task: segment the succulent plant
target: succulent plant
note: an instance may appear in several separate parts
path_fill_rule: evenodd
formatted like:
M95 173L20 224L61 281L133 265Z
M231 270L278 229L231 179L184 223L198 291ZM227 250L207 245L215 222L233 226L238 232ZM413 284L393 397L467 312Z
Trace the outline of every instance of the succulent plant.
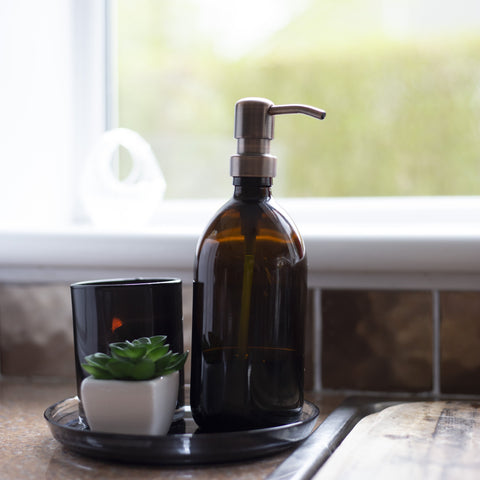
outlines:
M98 352L85 357L85 363L81 366L96 379L110 379L139 381L152 379L172 373L182 368L188 355L188 351L180 354L172 352L166 343L167 337L160 334L160 336L144 337L130 341L113 343L109 344L111 355Z

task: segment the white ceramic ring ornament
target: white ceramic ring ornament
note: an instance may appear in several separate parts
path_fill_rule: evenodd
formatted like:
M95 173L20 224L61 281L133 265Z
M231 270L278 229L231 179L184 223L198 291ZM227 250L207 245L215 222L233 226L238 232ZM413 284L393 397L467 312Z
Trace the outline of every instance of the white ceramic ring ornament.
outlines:
M123 128L118 128L104 133L88 157L84 173L81 180L80 193L85 212L95 225L112 227L133 226L140 226L146 224L157 210L166 190L166 182L157 160L149 144L137 133L131 130ZM125 179L120 180L114 168L113 156L120 146L124 147L130 155L132 162L130 171Z

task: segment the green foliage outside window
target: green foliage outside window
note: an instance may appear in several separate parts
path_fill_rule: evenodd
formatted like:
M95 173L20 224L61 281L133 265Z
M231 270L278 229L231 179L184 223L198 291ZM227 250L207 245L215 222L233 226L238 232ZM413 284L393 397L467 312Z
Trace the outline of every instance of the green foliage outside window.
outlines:
M276 196L475 195L480 194L480 35L473 30L433 31L407 36L395 36L386 31L379 12L388 2L379 0L311 1L282 28L243 55L230 57L220 54L208 36L201 36L193 24L183 24L182 17L188 10L193 18L200 7L200 1L118 1L119 64L119 125L139 131L152 145L167 179L167 198L228 196L232 189L228 175L229 155L236 151L233 136L233 107L238 99L248 96L264 96L276 103L306 103L325 109L328 117L322 122L300 116L276 118L276 136L271 149L279 158L278 178L274 181Z

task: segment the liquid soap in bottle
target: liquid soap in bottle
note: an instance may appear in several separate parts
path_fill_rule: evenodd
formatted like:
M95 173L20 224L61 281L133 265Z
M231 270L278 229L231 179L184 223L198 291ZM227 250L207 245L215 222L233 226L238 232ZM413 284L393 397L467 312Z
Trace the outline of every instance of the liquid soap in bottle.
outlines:
M274 127L274 115L300 113L323 119L325 111L303 105L276 105L264 98L247 98L238 101L235 107L235 137L238 141L237 154L231 157L231 172L234 188L233 196L217 213L198 242L195 262L192 341L191 406L194 419L201 429L213 431L260 428L289 423L298 419L303 403L304 347L304 326L307 290L307 264L304 243L295 225L276 204L271 195L272 180L276 173L276 158L269 153Z

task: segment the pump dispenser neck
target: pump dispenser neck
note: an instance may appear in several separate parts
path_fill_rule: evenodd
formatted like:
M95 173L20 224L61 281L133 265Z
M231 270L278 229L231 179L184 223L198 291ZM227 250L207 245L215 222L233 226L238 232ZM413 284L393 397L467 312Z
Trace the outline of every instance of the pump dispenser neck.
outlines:
M234 193L233 197L237 200L248 201L260 201L269 200L271 197L271 193L272 177L234 177L233 181L234 189Z
M274 115L300 113L320 119L325 118L326 113L322 110L310 106L298 104L282 105L275 105L270 100L263 98L250 97L239 100L235 107L235 126L234 135L237 140L237 154L231 157L231 177L276 177L276 157L270 154L270 142L274 137Z

